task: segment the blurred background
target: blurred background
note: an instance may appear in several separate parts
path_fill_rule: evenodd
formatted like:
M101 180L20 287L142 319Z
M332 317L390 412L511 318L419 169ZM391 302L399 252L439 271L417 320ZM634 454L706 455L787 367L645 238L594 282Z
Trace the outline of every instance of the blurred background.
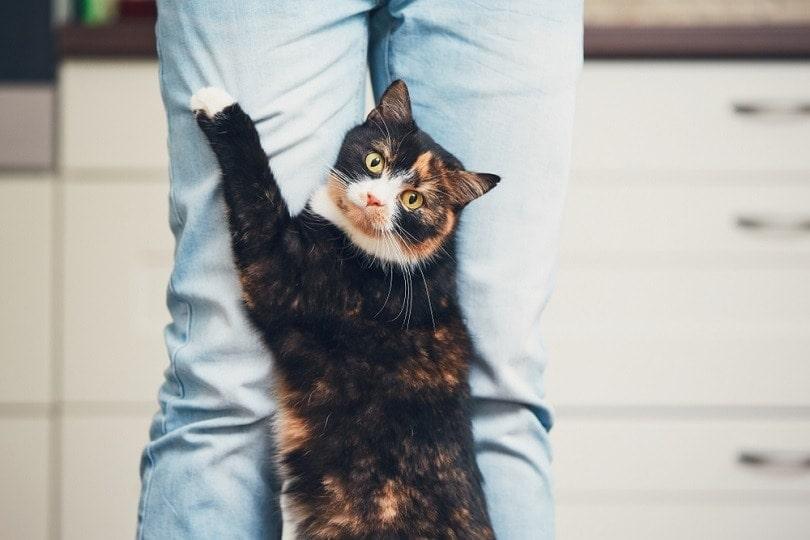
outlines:
M554 441L560 540L623 539L810 539L810 0L589 0L586 9L586 60L579 93L572 176L562 242L557 292L547 312L545 330L551 357L547 388L558 413ZM166 128L158 89L154 37L155 4L146 0L29 1L0 3L0 503L0 539L104 539L133 537L139 486L137 465L167 360L161 334L168 317L163 300L174 248L167 224Z

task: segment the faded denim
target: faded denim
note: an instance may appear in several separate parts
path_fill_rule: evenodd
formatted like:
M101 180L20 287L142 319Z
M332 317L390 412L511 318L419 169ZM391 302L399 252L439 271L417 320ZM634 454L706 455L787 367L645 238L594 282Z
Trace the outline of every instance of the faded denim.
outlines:
M289 0L160 0L157 27L162 93L168 117L171 185L170 222L176 238L175 265L167 292L172 321L164 331L170 360L143 461L138 537L149 539L278 539L281 529L267 424L274 408L270 395L270 358L243 314L237 277L232 262L216 162L187 108L190 95L202 86L217 85L232 93L255 120L278 181L292 209L300 209L334 160L344 132L364 117L366 66L370 69L375 95L398 77L409 83L416 121L471 169L499 174L503 180L494 192L467 208L460 231L460 280L462 304L483 361L473 369L472 386L476 399L474 428L490 511L498 538L509 540L549 540L555 535L548 436L553 419L544 398L543 375L547 360L541 336L541 316L553 285L560 218L568 173L575 86L582 60L582 1L370 0L317 1Z

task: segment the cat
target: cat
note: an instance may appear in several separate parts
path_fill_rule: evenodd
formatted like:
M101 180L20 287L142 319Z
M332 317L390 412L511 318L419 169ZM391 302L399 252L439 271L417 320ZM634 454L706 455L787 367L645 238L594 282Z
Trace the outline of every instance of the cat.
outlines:
M190 106L220 165L234 257L239 273L245 309L274 358L275 436L287 519L294 523L297 539L437 539L488 540L494 538L475 458L470 415L471 403L468 373L475 351L460 311L456 288L455 233L463 207L492 189L501 179L496 175L471 172L415 124L407 84L395 80L363 122L346 133L336 163L300 215L291 216L276 183L252 120L224 90L208 87L193 95Z

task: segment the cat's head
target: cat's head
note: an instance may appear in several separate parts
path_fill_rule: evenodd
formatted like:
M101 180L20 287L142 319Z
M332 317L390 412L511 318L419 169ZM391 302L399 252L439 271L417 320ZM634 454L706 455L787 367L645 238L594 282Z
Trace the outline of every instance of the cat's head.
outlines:
M500 180L497 175L467 171L457 159L418 127L413 119L407 85L401 81L394 81L384 93L378 106L372 110L365 121L348 132L326 185L313 197L312 208L343 230L356 246L378 259L407 266L422 263L438 254L457 226L459 213L467 204L492 189Z

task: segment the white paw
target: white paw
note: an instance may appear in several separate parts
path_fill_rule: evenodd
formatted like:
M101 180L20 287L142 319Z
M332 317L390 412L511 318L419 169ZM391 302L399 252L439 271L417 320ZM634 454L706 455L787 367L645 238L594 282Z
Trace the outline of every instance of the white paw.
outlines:
M190 107L193 112L205 114L208 118L212 118L225 108L235 103L235 99L225 91L216 87L206 87L197 91L190 99Z

